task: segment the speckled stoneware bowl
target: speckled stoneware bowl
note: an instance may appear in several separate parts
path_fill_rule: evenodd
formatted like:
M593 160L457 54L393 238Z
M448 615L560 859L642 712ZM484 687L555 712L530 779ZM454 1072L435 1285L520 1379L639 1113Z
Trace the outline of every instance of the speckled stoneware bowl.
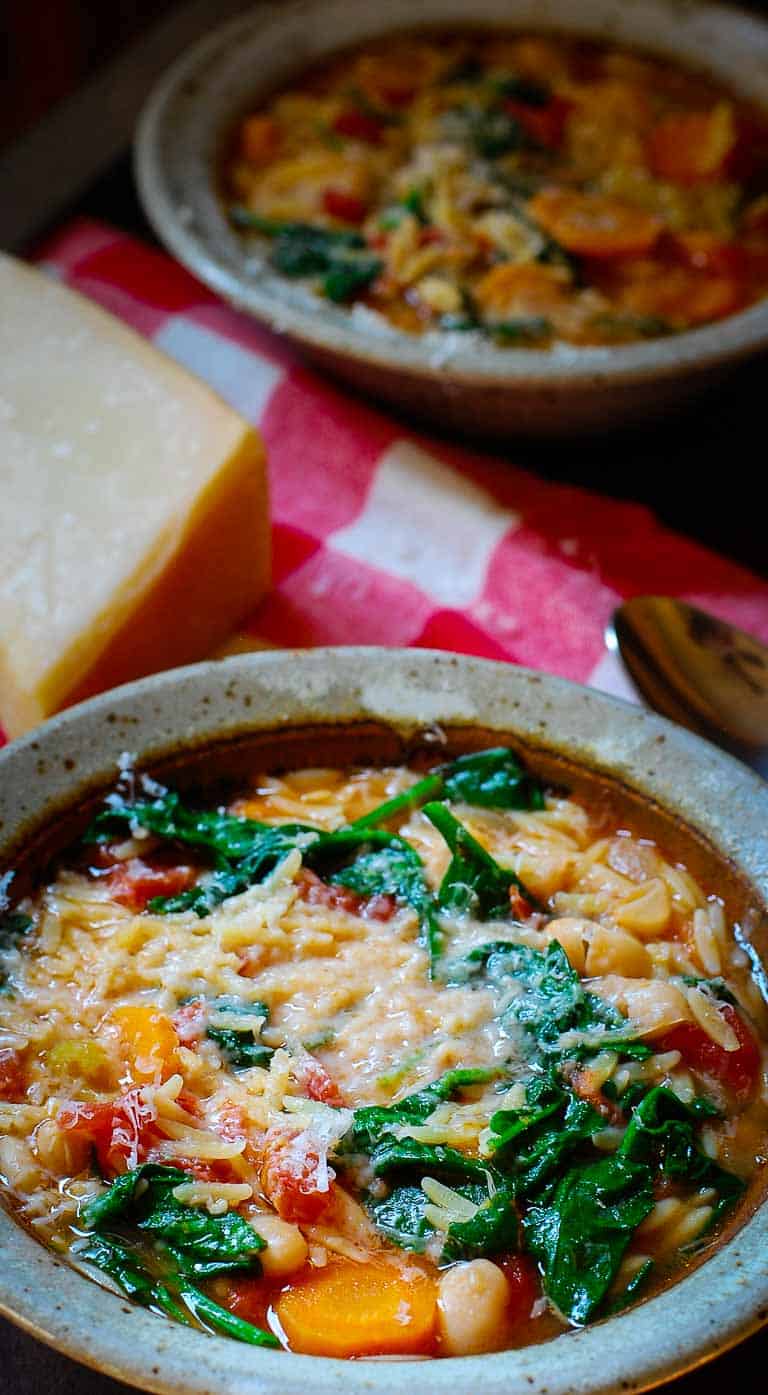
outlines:
M73 709L0 752L0 873L11 863L23 877L80 828L94 799L114 780L119 755L129 750L140 765L181 782L284 765L401 759L430 743L450 752L510 739L542 775L574 787L608 790L624 809L641 808L643 821L693 868L719 861L718 879L737 908L748 903L762 911L768 898L768 787L743 766L681 729L619 701L555 678L500 664L426 651L331 649L251 655L179 670L131 684ZM416 1373L393 1361L345 1362L260 1350L179 1327L130 1304L76 1272L26 1233L0 1207L0 1310L52 1346L117 1378L162 1395L355 1395L398 1395ZM623 1315L522 1351L425 1363L417 1368L421 1395L455 1395L455 1391L482 1390L485 1395L615 1395L648 1387L698 1364L747 1335L768 1318L768 1208L757 1194L747 1202L714 1255L676 1284ZM766 923L752 938L764 960L768 951Z
M768 106L768 22L740 10L688 0L482 0L346 0L293 0L264 5L216 30L179 59L159 83L143 115L136 141L136 171L141 200L160 238L187 267L222 296L296 342L317 362L362 390L446 426L487 435L558 434L602 429L654 417L700 393L744 358L768 347L768 301L714 325L671 337L624 346L580 348L562 344L543 351L500 349L473 335L432 332L419 339L394 328L361 307L351 312L321 300L305 286L274 274L266 262L266 250L245 244L229 225L214 184L222 146L238 116L310 64L348 44L406 28L472 23L584 34L646 48L710 72L741 93Z

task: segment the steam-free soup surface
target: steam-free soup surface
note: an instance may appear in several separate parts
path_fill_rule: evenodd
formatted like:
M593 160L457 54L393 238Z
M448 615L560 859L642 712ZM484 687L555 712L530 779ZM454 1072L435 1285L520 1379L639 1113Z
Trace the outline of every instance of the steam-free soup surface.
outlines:
M232 220L245 236L268 237L274 269L305 281L333 302L358 302L403 330L481 335L501 346L544 348L561 339L575 345L608 345L662 336L717 321L762 298L768 289L768 121L764 113L715 83L667 61L617 47L554 36L450 33L395 36L365 44L302 76L242 120L223 175Z
M73 1263L169 1318L257 1344L343 1357L465 1354L523 1345L607 1315L664 1283L710 1249L766 1154L765 1010L716 884L702 885L638 828L621 826L607 805L548 791L503 747L431 769L310 770L257 778L227 808L191 801L129 775L45 886L0 919L0 1170L21 1220Z

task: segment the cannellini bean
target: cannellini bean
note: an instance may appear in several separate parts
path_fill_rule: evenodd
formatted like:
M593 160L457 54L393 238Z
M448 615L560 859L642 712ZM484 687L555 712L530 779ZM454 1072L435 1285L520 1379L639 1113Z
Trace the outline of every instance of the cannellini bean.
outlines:
M266 1248L258 1254L262 1269L266 1277L280 1277L294 1272L304 1264L308 1257L309 1249L306 1241L298 1226L273 1215L261 1213L249 1217L251 1226L266 1241Z
M667 923L671 909L671 899L667 884L660 876L641 885L615 907L615 918L622 927L639 935L653 938L663 930Z
M644 978L650 975L652 967L651 959L645 946L628 931L613 926L597 925L591 933L586 956L586 974L591 977L611 973L618 973L631 978Z
M691 1013L685 996L677 986L662 979L637 979L611 974L591 980L590 988L601 997L616 1006L630 1018L635 1025L639 1035L652 1037L668 1030L677 1023L691 1020Z
M41 1173L29 1146L24 1140L10 1136L0 1137L0 1172L4 1177L9 1187L23 1191L30 1191L38 1185L41 1179Z
M75 1133L60 1130L53 1119L46 1119L38 1127L34 1136L34 1141L38 1159L44 1168L59 1176L71 1176L78 1173L87 1167L90 1157L91 1145L88 1139Z
M443 1273L439 1282L438 1309L438 1322L444 1350L450 1355L470 1355L492 1350L501 1341L509 1294L507 1281L500 1268L485 1258L453 1266Z
M557 941L565 952L572 968L579 974L585 973L587 946L592 930L598 928L597 923L583 917L573 916L565 916L554 919L545 927L544 932L548 939Z

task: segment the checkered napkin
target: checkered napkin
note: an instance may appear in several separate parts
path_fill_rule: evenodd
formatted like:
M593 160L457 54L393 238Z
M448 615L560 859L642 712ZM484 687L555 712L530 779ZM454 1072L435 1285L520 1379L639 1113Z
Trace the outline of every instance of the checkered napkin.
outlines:
M628 696L632 694L616 659L605 650L603 628L620 599L649 591L681 596L768 640L768 586L739 566L664 528L645 507L544 481L499 459L407 432L377 408L364 406L305 366L279 339L222 303L167 256L101 224L80 221L64 229L41 252L43 268L116 314L206 381L262 430L270 461L274 551L274 588L245 627L258 642L279 646L362 643L441 648L523 664Z

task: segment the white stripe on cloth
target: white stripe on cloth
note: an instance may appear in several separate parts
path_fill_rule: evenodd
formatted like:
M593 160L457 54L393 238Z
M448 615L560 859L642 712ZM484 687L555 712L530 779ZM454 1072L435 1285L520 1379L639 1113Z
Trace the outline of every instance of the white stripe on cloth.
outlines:
M335 549L415 585L446 607L464 608L481 594L491 556L502 538L520 525L520 516L499 506L485 491L411 441L396 440L380 458L364 508L354 522L332 534L326 541Z
M270 397L284 375L281 367L180 314L168 318L152 339L155 345L202 378L232 406L252 422L258 423Z

